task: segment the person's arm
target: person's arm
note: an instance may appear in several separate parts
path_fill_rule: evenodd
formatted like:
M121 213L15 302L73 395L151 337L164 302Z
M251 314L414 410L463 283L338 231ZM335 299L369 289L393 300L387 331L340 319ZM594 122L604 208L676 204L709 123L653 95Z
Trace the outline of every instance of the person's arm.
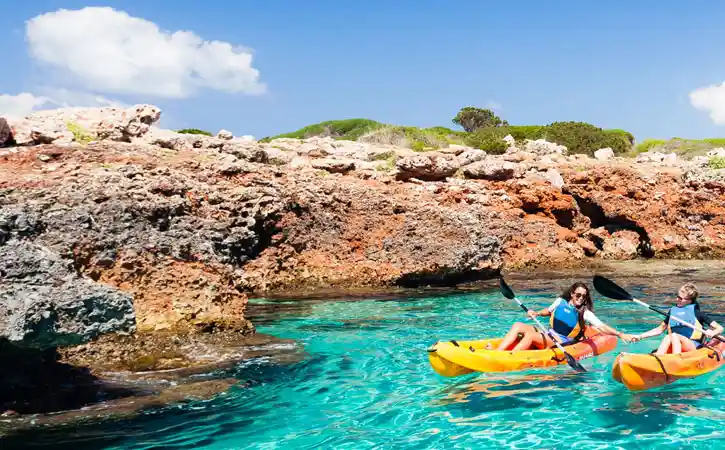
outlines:
M721 325L714 321L712 321L709 326L713 329L711 330L705 330L705 334L709 337L712 338L719 335L723 332L724 328Z
M561 301L565 301L559 297L547 308L543 309L539 311L529 310L528 316L532 318L537 316L541 316L546 317L550 316L553 312L558 306Z
M584 314L585 321L602 333L617 336L617 337L626 341L630 340L632 336L626 333L621 332L607 325L603 322L591 311L587 310Z
M634 336L635 340L640 340L655 336L657 336L661 334L665 331L667 322L663 321L660 325L646 332Z
M717 335L721 334L723 331L723 327L715 321L710 318L707 314L698 311L697 320L702 324L708 324L711 329L707 330L703 330L705 335L710 338L712 338Z

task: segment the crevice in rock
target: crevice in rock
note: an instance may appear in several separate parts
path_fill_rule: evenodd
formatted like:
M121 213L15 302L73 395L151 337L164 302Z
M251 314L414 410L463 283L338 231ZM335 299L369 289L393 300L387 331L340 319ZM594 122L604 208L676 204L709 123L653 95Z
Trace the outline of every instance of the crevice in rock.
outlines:
M559 226L570 229L574 228L575 211L572 209L553 209L549 211L554 218ZM539 203L523 202L521 209L528 214L533 215L541 213L547 213L547 209L541 207Z
M637 250L639 255L646 258L650 258L654 256L650 238L646 230L636 222L622 215L608 217L601 206L595 202L575 194L571 193L577 204L581 213L590 219L592 228L604 227L610 233L620 230L631 230L637 233L640 239L640 243ZM595 240L594 243L600 250L603 243Z
M395 282L395 286L407 288L415 288L428 286L435 287L449 287L464 283L475 282L493 278L500 275L500 269L482 269L462 271L457 271L445 268L438 271L422 271L409 273L401 276Z

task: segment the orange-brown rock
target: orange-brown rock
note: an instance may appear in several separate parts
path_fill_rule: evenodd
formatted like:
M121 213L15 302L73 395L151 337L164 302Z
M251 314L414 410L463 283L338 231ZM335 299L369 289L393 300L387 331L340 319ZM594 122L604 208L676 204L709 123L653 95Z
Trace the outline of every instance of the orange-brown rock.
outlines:
M718 256L724 254L725 230L722 187L716 183L682 182L680 169L606 162L546 163L538 171L551 172L554 163L562 176L563 186L536 175L536 162L526 162L516 169L517 178L504 181L453 177L440 181L398 180L394 172L367 170L335 173L306 166L291 167L260 163L264 149L252 148L232 154L212 148L173 151L148 145L102 143L72 147L43 146L2 155L0 178L4 215L23 219L0 228L2 239L31 238L75 262L78 271L133 294L140 329L230 327L247 332L253 329L244 319L245 293L328 287L445 285L488 277L505 268L576 266L591 258L617 259L656 256ZM38 224L29 229L23 223Z

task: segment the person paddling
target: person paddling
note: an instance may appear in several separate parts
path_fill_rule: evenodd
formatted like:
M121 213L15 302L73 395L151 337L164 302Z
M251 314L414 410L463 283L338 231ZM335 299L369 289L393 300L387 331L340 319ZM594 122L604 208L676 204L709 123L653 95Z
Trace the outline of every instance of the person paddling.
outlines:
M552 333L562 345L578 342L584 335L587 323L604 334L610 334L628 342L633 336L618 331L602 322L593 312L593 302L591 298L589 288L583 282L576 282L567 289L546 309L539 311L529 310L527 314L531 317L542 316L551 316L550 325ZM551 338L548 334L539 332L534 326L518 322L513 325L496 350L520 350L548 348L555 345Z
M667 329L668 335L663 338L655 354L660 355L669 353L676 354L692 351L702 347L706 338L711 338L723 332L723 327L713 320L706 314L700 310L700 305L698 301L699 291L694 283L688 282L679 288L675 306L671 307L667 315L661 324L646 332L633 336L633 342L639 341L643 339L660 335ZM713 329L703 330L704 334L689 327L672 318L674 317L702 329L707 325Z

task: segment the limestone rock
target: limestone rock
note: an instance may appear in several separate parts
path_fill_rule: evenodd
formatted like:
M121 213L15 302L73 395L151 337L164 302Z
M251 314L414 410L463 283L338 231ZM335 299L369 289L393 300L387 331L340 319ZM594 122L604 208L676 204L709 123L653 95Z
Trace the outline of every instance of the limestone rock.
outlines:
M654 152L647 152L639 154L634 161L638 163L649 162L661 162L665 159L665 154L656 151Z
M397 178L404 180L412 178L428 181L442 180L453 175L460 167L459 163L455 160L451 160L441 156L420 154L420 155L404 157L397 161L396 166L398 171Z
M597 160L602 161L607 161L613 158L614 156L614 152L611 148L607 147L608 148L603 148L598 150L594 152L594 156Z
M223 129L218 132L216 137L220 139L227 140L232 140L234 137L232 133L224 129Z
M638 248L640 244L640 239L638 234L631 230L620 230L612 233L611 237L604 240L602 255L603 257L611 259L632 259L638 256Z
M557 188L557 189L561 190L565 184L564 180L558 170L552 168L547 170L546 175L547 178L553 187Z
M465 151L458 155L458 160L461 167L468 165L472 163L484 160L488 154L484 151L479 149L470 149Z
M476 179L482 179L496 181L504 181L515 177L515 173L516 165L511 162L498 163L485 161L479 161L464 167L463 169L465 177Z
M355 162L351 160L323 159L316 159L311 161L312 167L318 169L325 170L332 173L345 173L351 170L355 170Z
M539 139L535 140L526 140L524 146L524 151L535 154L540 156L552 154L556 153L564 155L568 154L567 153L567 149L565 146L554 143L549 142L544 139Z

